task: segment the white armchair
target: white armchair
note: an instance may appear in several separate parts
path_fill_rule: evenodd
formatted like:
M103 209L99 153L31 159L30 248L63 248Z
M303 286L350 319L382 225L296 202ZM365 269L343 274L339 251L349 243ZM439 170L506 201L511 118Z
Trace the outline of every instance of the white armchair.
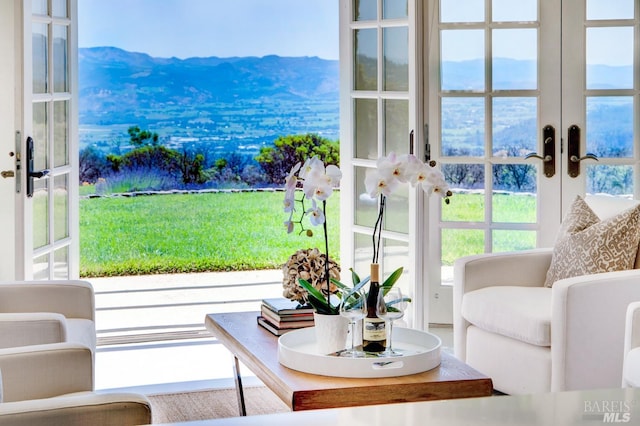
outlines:
M98 394L93 392L93 356L90 349L81 345L69 343L49 344L0 349L0 422L3 426L66 425L112 425L116 426L151 424L151 404L144 396L130 393Z
M626 319L625 333L624 354L623 379L622 383L623 387L640 387L640 301L629 304L628 309L627 308Z
M80 343L94 351L96 346L95 317L95 302L93 289L90 283L84 281L64 280L52 281L32 281L0 282L0 348L4 348L51 343L68 342Z
M580 276L556 281L551 288L543 286L552 258L553 249L537 249L526 251L478 255L457 259L454 268L454 349L457 357L492 378L495 389L508 394L517 394L610 387L619 387L622 374L625 314L628 304L640 299L640 269ZM600 218L604 219L632 206L634 201L594 197L586 197L587 203Z

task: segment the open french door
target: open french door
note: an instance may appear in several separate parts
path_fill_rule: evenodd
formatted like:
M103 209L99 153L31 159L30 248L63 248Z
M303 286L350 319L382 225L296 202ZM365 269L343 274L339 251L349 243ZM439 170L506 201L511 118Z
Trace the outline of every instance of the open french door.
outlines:
M450 206L432 211L441 221L431 221L430 256L424 264L430 280L429 322L451 323L451 265L456 256L551 246L564 213L575 197L587 193L600 193L639 198L638 173L640 169L640 121L638 110L640 103L640 39L638 2L633 0L525 0L515 3L508 0L431 0L425 16L428 51L426 71L428 108L424 119L429 125L429 139L436 142L432 149L456 192Z
M419 125L421 104L417 102L421 73L418 59L421 46L417 30L418 10L422 9L422 2L415 0L340 0L341 116L341 167L344 175L341 184L341 261L345 281L349 283L349 267L362 277L369 276L369 266L372 261L372 235L378 211L377 203L366 196L364 181L366 171L376 166L376 159L394 152L400 156L412 151L420 157L424 150L422 125ZM410 326L422 327L425 312L422 303L425 286L422 277L421 261L424 246L417 236L423 233L420 220L422 205L420 194L408 187L400 189L387 199L379 263L384 279L400 266L404 272L397 285L414 300L404 319Z
M56 279L77 278L79 274L78 201L77 93L77 57L76 0L15 0L16 8L22 11L21 38L22 45L21 66L22 98L17 102L21 107L22 116L16 134L16 279Z

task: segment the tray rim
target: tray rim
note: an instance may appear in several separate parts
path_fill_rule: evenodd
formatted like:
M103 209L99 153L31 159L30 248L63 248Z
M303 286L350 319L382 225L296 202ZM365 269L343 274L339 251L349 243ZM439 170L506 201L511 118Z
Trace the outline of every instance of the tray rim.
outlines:
M343 358L329 355L296 350L296 348L288 345L289 341L301 336L307 337L302 344L309 344L309 336L314 336L314 327L307 327L299 330L294 330L283 335L278 338L278 359L279 363L294 370L312 374L335 377L360 378L385 377L393 377L414 374L430 370L439 366L441 362L441 354L442 340L435 334L420 330L401 327L394 329L394 335L401 329L403 336L407 334L412 335L421 334L435 340L434 347L426 348L425 352L419 352L400 357ZM388 370L380 369L375 375L368 371L364 373L357 373L357 370L372 368L374 364L384 365L396 362L402 362L403 367ZM424 361L421 367L404 368L404 360L414 363ZM336 366L347 371L347 373L336 372ZM401 342L405 339L394 340L394 342ZM326 362L319 362L326 359Z

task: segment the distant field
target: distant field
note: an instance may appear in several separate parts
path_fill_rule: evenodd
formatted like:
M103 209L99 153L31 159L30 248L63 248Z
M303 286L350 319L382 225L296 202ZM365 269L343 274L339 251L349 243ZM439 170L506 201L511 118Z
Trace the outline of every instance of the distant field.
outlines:
M227 193L179 194L129 197L113 197L82 199L80 203L80 231L81 275L85 277L185 272L268 269L278 268L299 248L323 247L322 227L311 227L315 234L311 239L303 235L287 234L283 224L286 216L282 209L283 192L241 192ZM456 258L464 255L482 253L484 245L483 231L464 229L443 229L443 264L451 265ZM494 206L500 212L512 212L510 217L498 215L495 220L531 222L535 220L535 196L495 195ZM451 222L482 220L482 196L475 194L455 194L450 205L443 208L443 218ZM495 231L493 237L493 251L503 251L535 247L535 231ZM339 197L334 195L328 203L330 255L339 261ZM86 187L80 189L85 193L90 190Z

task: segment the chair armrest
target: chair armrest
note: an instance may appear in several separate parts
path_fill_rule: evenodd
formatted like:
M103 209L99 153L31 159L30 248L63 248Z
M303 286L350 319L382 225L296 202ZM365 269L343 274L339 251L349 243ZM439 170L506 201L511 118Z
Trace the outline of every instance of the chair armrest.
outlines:
M454 264L453 309L454 346L455 356L464 361L466 360L466 330L469 324L461 315L462 299L465 293L487 287L494 286L522 286L543 287L546 278L546 274L551 262L552 249L544 248L511 252L485 254L463 257L456 260Z
M55 313L0 313L0 348L6 348L64 342L67 338L66 320L63 315Z
M152 416L151 405L148 399L141 395L129 393L100 394L92 393L83 393L72 395L42 399L4 403L0 405L0 423L4 426L39 426L60 425L83 426L87 425L118 426L152 424Z
M554 283L552 290L551 352L552 366L551 391L560 391L578 389L611 388L620 386L624 353L625 318L627 307L631 302L640 300L640 270L628 270L575 277L561 280Z
M625 329L625 341L624 354L626 355L630 350L640 346L640 301L638 302L634 302L629 305L626 312Z
M8 402L52 397L75 392L92 391L94 386L93 363L93 355L90 349L82 345L70 343L56 343L52 344L0 349L0 370L2 375L3 395L4 401Z
M26 281L0 282L0 312L10 313L29 312L52 312L61 314L68 318L81 318L95 321L95 301L93 288L89 282L77 280L54 280L52 281Z
M551 263L552 249L548 248L512 252L494 253L463 257L456 260L454 264L454 286L464 293L491 286L543 286L545 281L547 272Z

